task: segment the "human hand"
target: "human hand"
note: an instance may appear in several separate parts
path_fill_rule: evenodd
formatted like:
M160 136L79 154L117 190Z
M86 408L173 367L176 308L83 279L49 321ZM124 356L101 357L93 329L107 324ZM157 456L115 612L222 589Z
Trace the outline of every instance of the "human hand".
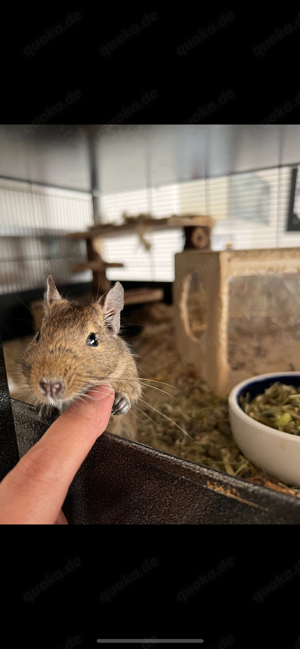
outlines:
M98 437L104 432L108 423L114 399L114 390L109 386L103 385L93 389L92 395L93 399L75 402L52 424L40 440L23 456L15 467L5 476L0 485L0 524L68 524L66 519L61 509L69 487L76 473Z

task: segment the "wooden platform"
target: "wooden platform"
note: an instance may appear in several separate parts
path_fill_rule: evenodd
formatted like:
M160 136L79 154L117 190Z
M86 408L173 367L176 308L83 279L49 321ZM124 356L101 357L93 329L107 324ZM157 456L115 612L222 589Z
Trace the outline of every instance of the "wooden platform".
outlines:
M139 304L162 301L164 296L164 291L158 288L154 289L146 288L142 288L138 289L129 289L124 292L124 305Z
M101 260L96 260L92 261L88 261L85 263L74 264L70 270L74 273L78 273L82 272L86 270L91 270L94 272L100 271L104 271L108 268L116 268L118 267L123 268L125 264L121 263L109 262L105 262Z
M215 220L208 216L201 215L178 217L174 215L170 217L158 219L134 219L130 222L119 225L110 224L90 227L89 231L70 233L66 237L73 240L78 240L83 239L87 240L97 238L95 237L109 238L127 235L135 234L138 226L144 226L151 231L156 231L172 229L176 229L189 226L207 226L211 228L215 224Z

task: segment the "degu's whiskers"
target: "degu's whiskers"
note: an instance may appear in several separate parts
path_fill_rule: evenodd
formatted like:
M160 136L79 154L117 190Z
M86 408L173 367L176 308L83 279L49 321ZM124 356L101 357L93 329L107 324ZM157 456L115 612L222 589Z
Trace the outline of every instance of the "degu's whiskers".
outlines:
M145 401L140 397L140 400L159 414L164 417L168 420L175 426L180 429L183 433L192 439L193 439L188 433L169 417L155 408L150 404Z
M138 377L130 379L126 378L126 377L121 379L118 377L109 376L111 377L108 379L104 377L95 376L91 377L91 375L85 375L81 374L80 376L78 373L78 377L84 380L85 379L88 381L92 380L95 381L111 380L116 381L122 381L126 380L128 383L144 381L156 382L156 383L168 386L176 390L178 389L177 387L171 384L161 381L153 379L144 378Z
M148 385L143 386L146 387L150 388L155 389L173 398L175 398L175 396L171 394L166 391L161 389L154 386ZM123 381L124 383L124 379L110 379L115 382L116 381ZM91 389L90 391L92 391Z
M139 408L138 407L135 403L133 407L137 408L140 412L156 425L156 422L145 412Z

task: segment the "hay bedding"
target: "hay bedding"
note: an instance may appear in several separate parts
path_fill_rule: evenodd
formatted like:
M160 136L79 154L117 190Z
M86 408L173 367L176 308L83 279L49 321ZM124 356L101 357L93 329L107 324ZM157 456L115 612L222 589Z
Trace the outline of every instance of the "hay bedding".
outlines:
M151 378L159 383L144 381L144 383L169 392L170 396L145 385L143 398L150 405L138 404L144 414L137 410L137 441L171 454L247 480L256 484L292 495L300 498L300 489L287 486L260 470L242 455L235 443L230 428L227 397L219 397L213 394L208 385L204 383L197 369L192 364L182 369L175 345L175 338L173 324L173 307L163 304L146 306L132 315L137 323L147 322L146 326L134 341L134 347L139 356L140 376ZM167 419L154 410L152 406L170 419ZM183 433L176 424L185 430L187 434ZM257 356L261 353L258 347Z

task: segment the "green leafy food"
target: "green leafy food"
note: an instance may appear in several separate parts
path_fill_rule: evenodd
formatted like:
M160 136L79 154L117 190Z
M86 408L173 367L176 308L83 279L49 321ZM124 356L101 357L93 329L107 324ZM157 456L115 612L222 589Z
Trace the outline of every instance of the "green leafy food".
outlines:
M249 392L245 397L240 397L240 404L245 413L254 419L268 426L278 430L296 435L300 435L300 387L296 387L275 382L261 394L251 399Z

